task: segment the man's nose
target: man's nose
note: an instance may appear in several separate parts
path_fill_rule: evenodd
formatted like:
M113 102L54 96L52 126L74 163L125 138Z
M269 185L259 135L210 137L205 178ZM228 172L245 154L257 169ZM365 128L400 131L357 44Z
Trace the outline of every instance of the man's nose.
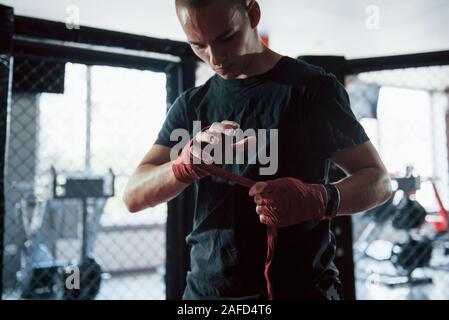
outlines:
M219 66L224 64L223 63L225 62L225 56L221 50L215 46L210 46L209 49L209 53L210 61L211 65L215 66Z

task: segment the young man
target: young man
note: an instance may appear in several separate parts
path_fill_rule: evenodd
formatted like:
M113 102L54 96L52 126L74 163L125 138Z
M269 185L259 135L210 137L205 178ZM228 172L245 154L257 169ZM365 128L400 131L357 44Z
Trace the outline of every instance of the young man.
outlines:
M195 54L217 73L202 86L185 91L173 104L154 145L136 169L126 188L124 200L130 212L136 212L174 198L190 184L195 182L197 194L193 230L186 240L191 246L191 265L184 294L185 299L265 299L269 290L273 299L338 299L338 272L333 263L335 252L335 241L330 229L330 219L335 216L353 214L383 203L391 195L390 182L386 169L369 139L351 111L346 91L333 75L302 61L280 55L263 45L257 29L261 14L257 1L237 0L176 0L177 16ZM206 172L199 166L188 162L193 156L206 158L210 155L197 145L187 144L177 159L170 158L170 149L178 142L169 140L172 131L180 128L188 130L193 141L214 144L226 135L232 136L236 129L278 129L278 141L269 141L267 145L277 143L278 170L272 175L260 175L260 164L223 164L223 168L232 173L259 181L248 189ZM268 290L264 276L264 264L267 252L266 225L277 228L276 249L268 272L272 287ZM334 184L325 184L329 158L349 176ZM202 131L193 135L193 120L201 121ZM246 138L232 147L249 145Z

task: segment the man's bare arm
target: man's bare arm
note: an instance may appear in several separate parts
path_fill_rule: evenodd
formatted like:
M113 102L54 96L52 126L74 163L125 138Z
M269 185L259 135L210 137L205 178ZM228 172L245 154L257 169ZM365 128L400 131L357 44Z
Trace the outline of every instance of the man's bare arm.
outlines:
M185 189L188 185L177 180L174 176L170 159L170 148L165 146L155 144L145 156L130 178L125 189L123 196L123 200L130 212L137 212L149 207L152 207L172 199Z
M340 192L341 200L338 215L344 215L357 213L379 205L387 200L391 195L391 182L387 171L373 145L368 141L358 146L339 150L333 154L332 159L339 168L346 172L349 176L335 183Z
M145 156L131 177L125 189L123 200L130 212L135 212L140 211L148 207L152 207L161 203L171 200L186 188L190 184L181 182L182 179L177 179L172 168L173 163L170 159L170 153L171 149L165 146L155 144ZM239 124L233 121L224 120L220 122L214 122L207 130L198 132L194 138L198 143L211 143L213 139L218 139L222 134L232 136L237 128L239 128ZM201 147L193 145L191 150L192 155L200 159L211 157L211 154L205 154ZM248 137L237 142L230 146L235 149L241 148L245 149L251 139ZM195 179L198 179L198 173L195 173Z

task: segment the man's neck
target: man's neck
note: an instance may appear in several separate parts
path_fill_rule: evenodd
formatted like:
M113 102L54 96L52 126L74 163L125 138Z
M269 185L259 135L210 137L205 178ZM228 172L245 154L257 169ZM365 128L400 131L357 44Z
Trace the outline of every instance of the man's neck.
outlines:
M251 55L248 60L248 63L243 73L236 77L238 79L243 79L262 74L268 71L273 68L282 57L283 56L275 52L261 44L261 48L259 51L252 54Z

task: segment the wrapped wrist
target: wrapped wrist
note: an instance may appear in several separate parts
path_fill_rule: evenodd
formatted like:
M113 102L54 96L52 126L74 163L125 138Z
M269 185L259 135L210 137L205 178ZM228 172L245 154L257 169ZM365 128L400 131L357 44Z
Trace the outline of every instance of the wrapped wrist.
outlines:
M326 184L324 185L323 185L326 191L326 208L324 216L324 218L328 218L331 219L337 216L338 210L340 206L340 193L338 189L335 185L331 184Z

